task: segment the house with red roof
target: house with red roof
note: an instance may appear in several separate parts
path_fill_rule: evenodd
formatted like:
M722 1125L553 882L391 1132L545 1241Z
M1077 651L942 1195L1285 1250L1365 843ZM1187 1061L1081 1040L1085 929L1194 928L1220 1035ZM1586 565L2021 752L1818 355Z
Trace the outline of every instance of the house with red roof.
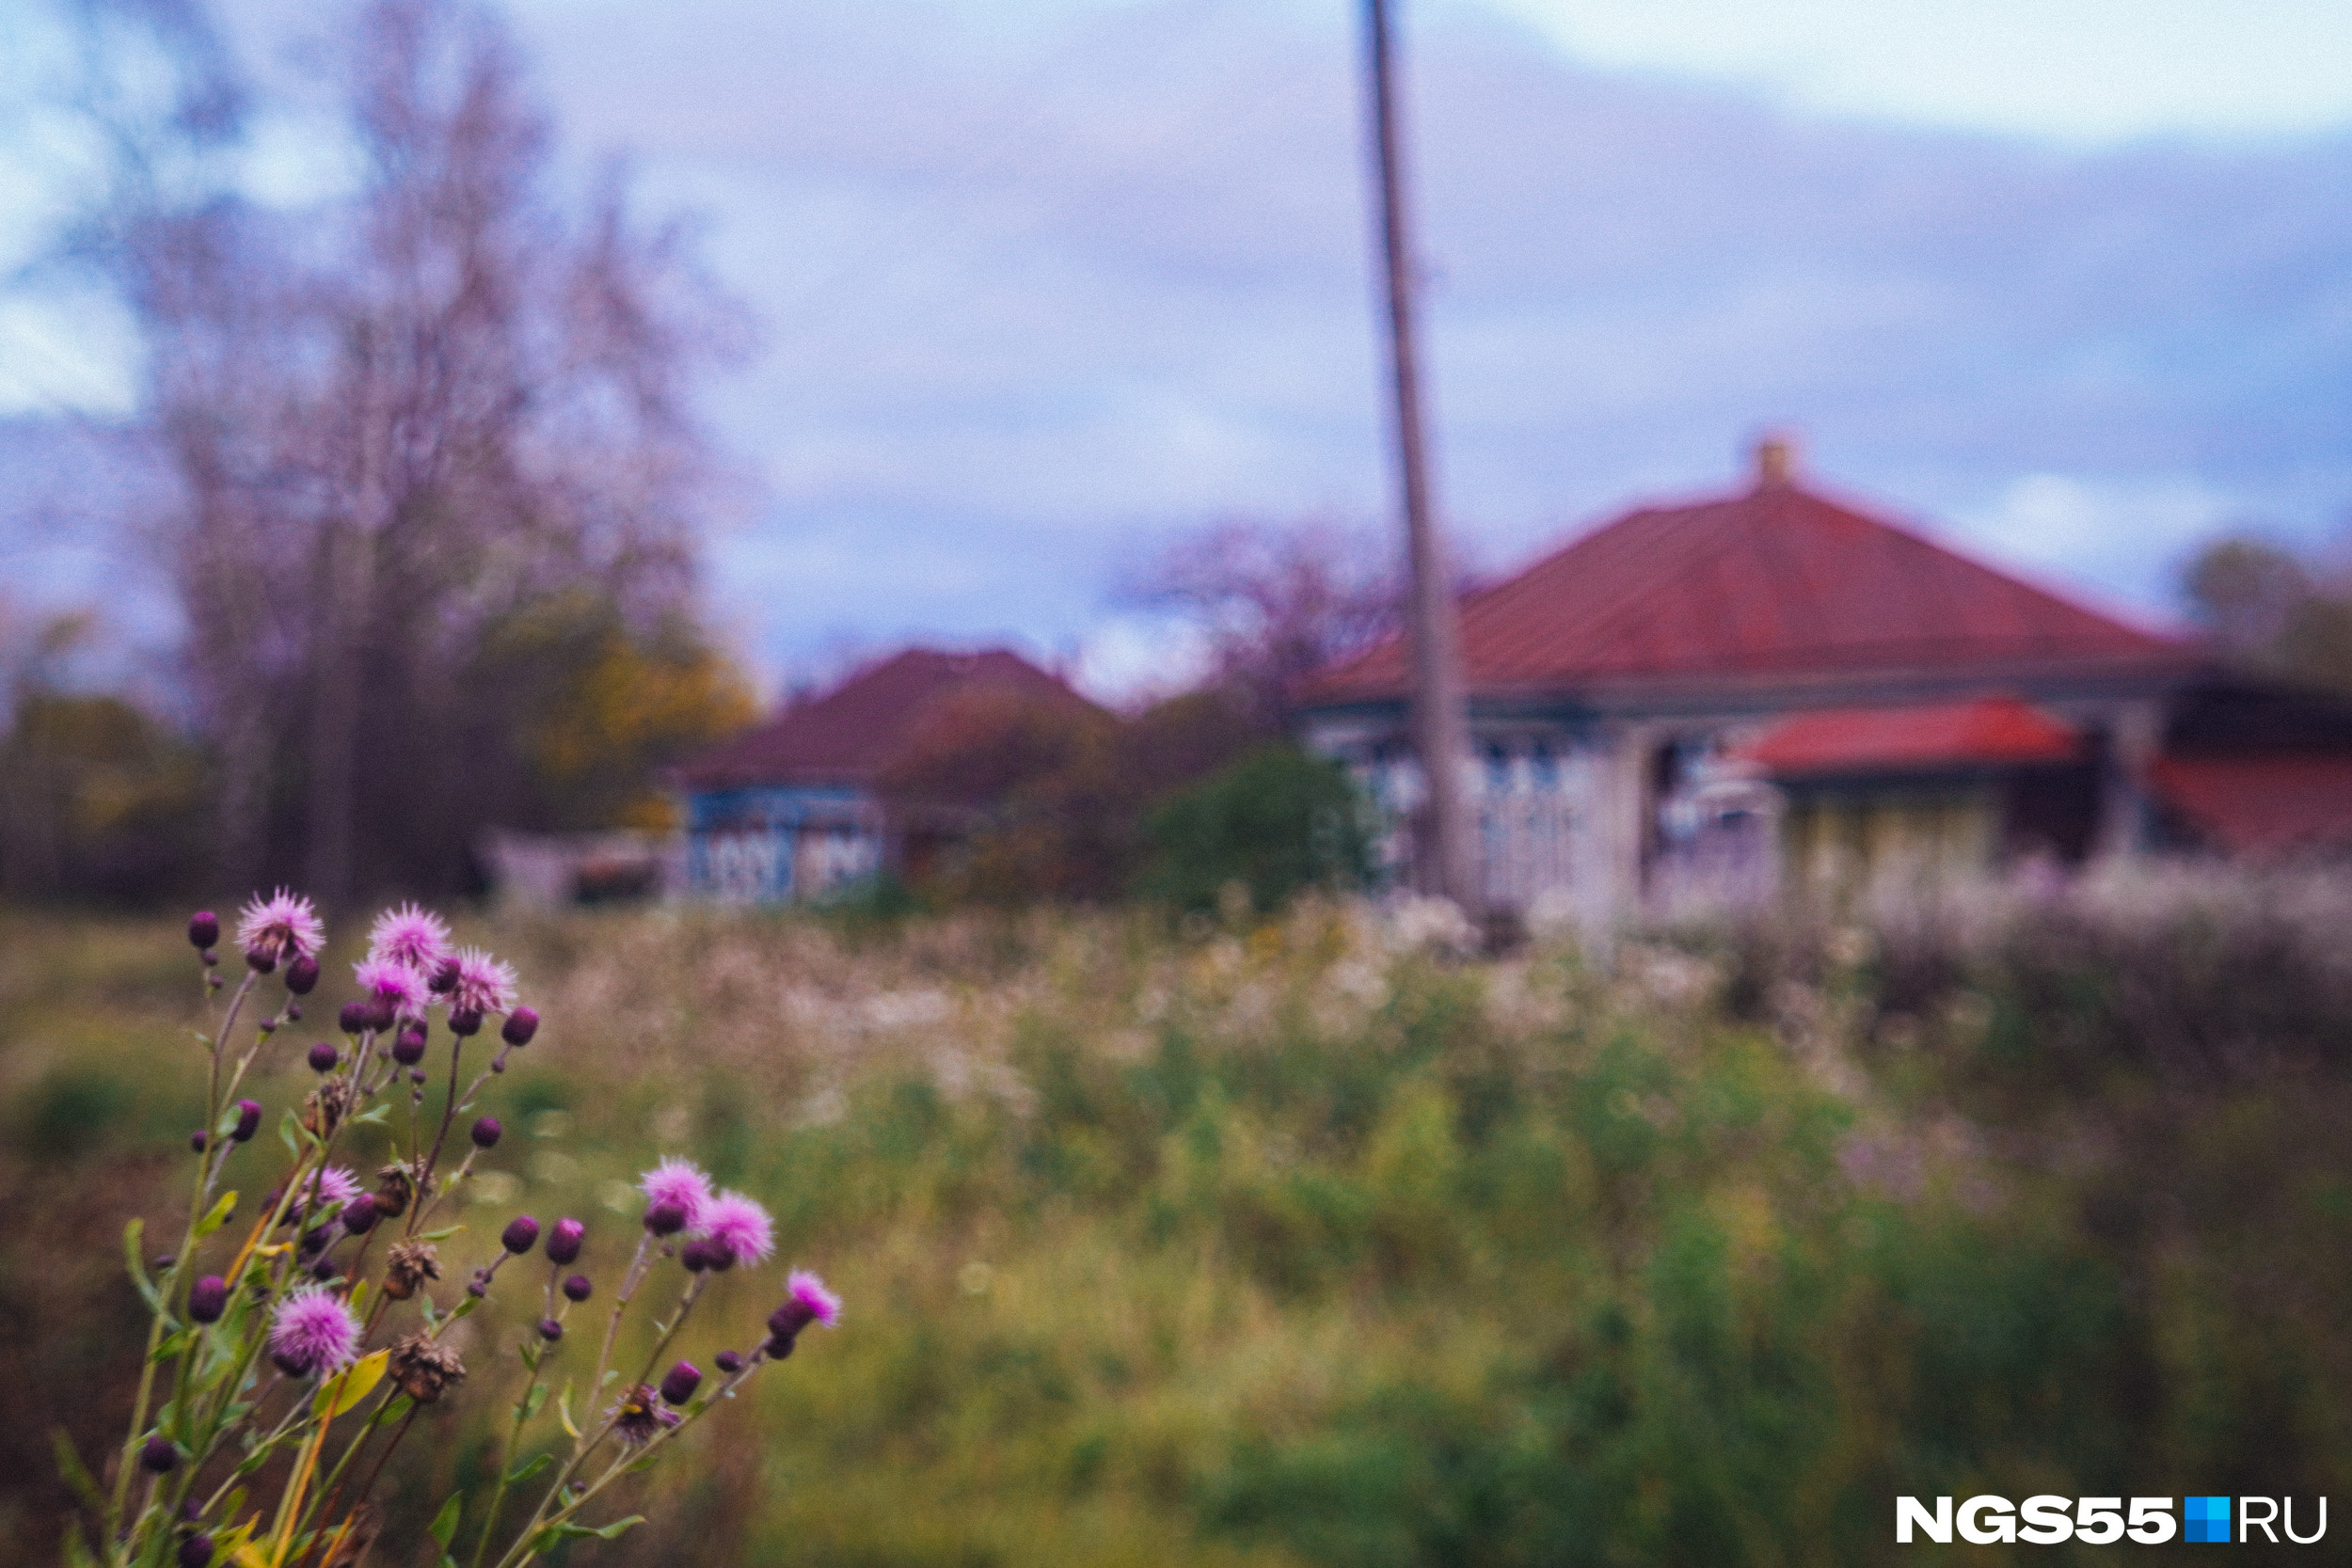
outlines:
M905 825L894 821L875 787L880 775L945 705L976 692L1007 690L1042 701L1091 705L1059 677L1004 648L961 654L917 647L868 663L821 694L788 702L771 720L675 769L672 782L686 804L686 891L694 895L746 902L778 902L817 897L896 863L905 843Z
M1629 513L1460 604L1485 898L1498 911L1603 924L1681 896L1745 900L1791 881L1843 889L1982 872L2033 858L2062 865L2164 846L2281 848L2352 844L2352 707L2224 672L2196 644L2101 613L1965 557L1903 526L1798 482L1787 442L1761 443L1752 481L1733 495ZM1407 737L1408 649L1393 640L1312 678L1299 695L1303 738L1348 763L1397 823L1408 822L1422 794ZM1409 833L1391 838L1399 873L1409 875Z

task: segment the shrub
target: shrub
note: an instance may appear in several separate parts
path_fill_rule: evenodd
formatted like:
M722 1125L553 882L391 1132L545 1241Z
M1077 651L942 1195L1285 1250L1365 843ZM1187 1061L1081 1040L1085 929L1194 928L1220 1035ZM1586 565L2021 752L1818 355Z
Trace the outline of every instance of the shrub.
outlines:
M1164 802L1152 813L1147 827L1155 852L1140 885L1151 895L1188 910L1211 910L1229 885L1239 884L1258 911L1272 911L1309 887L1336 890L1366 886L1372 876L1372 843L1367 804L1343 767L1285 743L1263 747Z

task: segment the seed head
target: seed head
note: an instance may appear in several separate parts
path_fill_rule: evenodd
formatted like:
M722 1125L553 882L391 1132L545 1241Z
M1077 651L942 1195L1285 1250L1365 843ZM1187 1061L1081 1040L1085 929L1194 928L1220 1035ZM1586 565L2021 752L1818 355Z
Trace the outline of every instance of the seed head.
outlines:
M304 955L296 958L287 966L284 982L289 992L296 996L309 994L315 989L321 974L321 966L314 957Z
M540 1228L535 1218L528 1214L520 1214L511 1220L501 1234L501 1244L508 1253L518 1256L530 1251L538 1241Z
M198 1324L209 1324L218 1321L225 1313L230 1294L229 1286L220 1275L207 1275L199 1279L191 1286L187 1307L189 1318Z
M535 1036L541 1017L534 1009L528 1006L516 1006L509 1013L501 1030L501 1037L508 1045L520 1047L529 1044Z
M199 950L213 948L217 942L220 928L217 915L212 911L200 911L191 916L187 927L188 938L193 946Z
M690 1362L680 1360L673 1366L663 1379L660 1391L662 1402L675 1406L685 1404L693 1395L702 1381L702 1372Z
M558 1220L548 1232L545 1246L546 1254L551 1262L561 1265L572 1263L579 1257L584 1239L584 1224L575 1218L565 1217Z
M436 1247L424 1241L408 1241L394 1244L388 1254L382 1293L389 1299L403 1301L412 1298L422 1284L441 1278Z
M250 1100L239 1100L236 1103L239 1116L231 1135L233 1141L240 1144L249 1141L257 1134L263 1109L259 1103Z
M565 1297L575 1303L584 1302L591 1296L593 1289L592 1282L584 1274L575 1273L564 1279L561 1288Z
M420 1331L398 1340L390 1348L388 1367L397 1386L418 1404L436 1402L448 1387L464 1379L466 1371L458 1353Z
M485 1116L476 1119L470 1130L470 1138L476 1147L485 1149L495 1147L502 1135L502 1126L497 1118Z

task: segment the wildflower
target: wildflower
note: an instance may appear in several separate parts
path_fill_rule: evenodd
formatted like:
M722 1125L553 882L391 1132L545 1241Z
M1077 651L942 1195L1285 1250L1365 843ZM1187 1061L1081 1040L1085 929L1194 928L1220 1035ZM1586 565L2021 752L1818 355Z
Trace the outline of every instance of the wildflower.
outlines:
M561 1339L564 1333L563 1324L556 1319L549 1317L541 1319L537 1326L537 1331L543 1340L551 1343Z
M501 1037L508 1045L518 1047L528 1045L534 1037L541 1019L536 1010L528 1006L516 1006L509 1013L501 1030Z
M560 1265L571 1263L579 1257L584 1238L584 1224L574 1218L566 1217L558 1220L548 1232L544 1249L550 1261Z
M278 1307L269 1336L271 1354L279 1369L293 1376L322 1375L338 1370L354 1360L362 1336L360 1325L342 1300L324 1287L304 1287L287 1296Z
M732 1350L719 1352L714 1359L716 1366L722 1374L731 1377L739 1371L743 1365L743 1358L739 1353Z
M368 958L399 963L430 978L450 956L448 925L438 916L412 903L382 912L373 925Z
M249 1100L241 1100L236 1102L238 1119L230 1135L233 1141L240 1144L249 1141L258 1132L263 1109L258 1102Z
M676 1413L661 1406L656 1389L640 1383L623 1396L607 1413L614 1433L625 1446L641 1447L664 1430L678 1425L681 1418Z
M472 1142L479 1148L487 1149L496 1146L502 1136L502 1125L497 1118L485 1116L476 1119L471 1128L469 1135Z
M458 1353L419 1331L397 1341L389 1348L389 1370L399 1388L418 1404L436 1402L447 1387L464 1379L466 1371Z
M289 1209L291 1214L298 1216L305 1213L314 1191L323 1212L338 1209L358 1196L360 1189L355 1173L346 1166L331 1165L323 1168L314 1178L306 1178L299 1184Z
M230 1293L226 1281L219 1275L207 1275L196 1281L191 1287L187 1305L188 1316L195 1323L207 1324L216 1322L225 1314Z
M341 1215L341 1222L346 1232L355 1235L365 1234L373 1227L379 1216L374 1198L371 1193L361 1192L343 1206Z
M184 1541L179 1548L176 1560L180 1568L208 1568L215 1549L213 1537L203 1534L197 1534Z
M447 996L452 1016L464 1013L477 1016L508 1012L514 1006L516 975L512 967L479 948L464 948L455 955L456 975Z
M262 973L268 973L279 963L297 957L315 957L323 944L323 926L310 900L281 887L267 901L256 896L241 912L237 940L251 965Z
M180 1459L179 1449L172 1440L159 1433L147 1438L140 1450L138 1462L142 1469L160 1475L175 1468Z
M314 990L321 974L321 966L315 958L306 955L296 958L286 969L284 983L289 992L294 995L307 995ZM299 1017L299 1010L290 1006L289 1011Z
M392 1300L408 1300L426 1282L440 1279L437 1250L431 1243L410 1240L395 1244L388 1254L382 1294Z
M770 1354L779 1356L788 1353L794 1338L812 1323L830 1327L837 1326L841 1305L840 1297L826 1288L821 1278L813 1273L796 1270L789 1275L787 1301L767 1320L772 1338ZM785 1348L780 1352L775 1348L780 1343Z
M396 1020L421 1017L431 998L425 980L412 968L385 959L370 958L354 965L355 978L363 994L361 1001L370 1006L370 1026L379 1029L389 1028Z
M521 1214L515 1217L504 1229L501 1236L501 1244L508 1253L518 1256L531 1250L539 1238L539 1226L534 1217L528 1214Z
M773 1251L772 1222L767 1211L755 1201L737 1192L726 1191L707 1204L701 1216L701 1227L718 1251L716 1267L724 1268L737 1261L755 1265L765 1260Z
M306 1060L313 1071L323 1074L333 1071L340 1060L340 1049L326 1039L312 1043L308 1052Z
M692 1164L672 1157L641 1177L640 1186L649 1202L645 1227L658 1235L674 1234L680 1230L700 1230L703 1227L703 1211L713 1199L709 1178ZM658 1214L668 1224L666 1228L655 1224ZM664 1211L675 1212L673 1219Z
M660 1398L670 1405L682 1405L691 1400L702 1381L702 1372L690 1362L680 1360L675 1364L665 1376L660 1389Z
M565 1297L576 1304L589 1299L593 1290L592 1283L585 1275L575 1273L564 1279L561 1288Z
M216 914L210 911L200 911L190 917L187 929L188 938L192 945L200 950L212 948L216 944L219 933L219 922Z
M402 1025L391 1050L392 1058L402 1066L412 1067L421 1060L426 1051L428 1039L427 1032L421 1022L413 1020Z

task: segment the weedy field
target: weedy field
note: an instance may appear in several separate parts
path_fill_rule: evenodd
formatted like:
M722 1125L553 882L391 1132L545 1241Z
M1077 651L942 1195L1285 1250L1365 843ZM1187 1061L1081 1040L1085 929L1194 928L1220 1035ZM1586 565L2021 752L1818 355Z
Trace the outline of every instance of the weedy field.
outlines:
M1451 952L1422 911L1310 901L1263 925L1175 927L1144 912L972 914L866 925L822 917L617 912L464 928L514 959L546 1026L485 1099L510 1128L470 1191L483 1255L516 1209L588 1221L588 1264L612 1272L636 1238L635 1174L684 1148L777 1212L784 1261L820 1268L849 1306L631 1503L652 1521L619 1541L566 1547L575 1564L1777 1564L1892 1561L1896 1495L2352 1494L2352 887L2318 875L2228 879L2178 873L2101 881L2041 899L1990 891L1850 926L1795 916L1476 960ZM46 1561L63 1500L52 1434L95 1456L119 1438L143 1322L121 1263L124 1221L169 1206L199 1105L198 969L175 923L0 915L0 1536ZM375 1562L401 1563L449 1483L488 1488L489 1414L478 1399L462 1423L402 1450ZM508 1379L536 1293L463 1324L472 1376ZM714 1354L729 1318L756 1321L782 1275L733 1273L688 1354ZM326 1006L268 1048L271 1115L308 1088L302 1046L332 1024ZM2104 1560L2076 1546L2036 1549L2036 1560Z

